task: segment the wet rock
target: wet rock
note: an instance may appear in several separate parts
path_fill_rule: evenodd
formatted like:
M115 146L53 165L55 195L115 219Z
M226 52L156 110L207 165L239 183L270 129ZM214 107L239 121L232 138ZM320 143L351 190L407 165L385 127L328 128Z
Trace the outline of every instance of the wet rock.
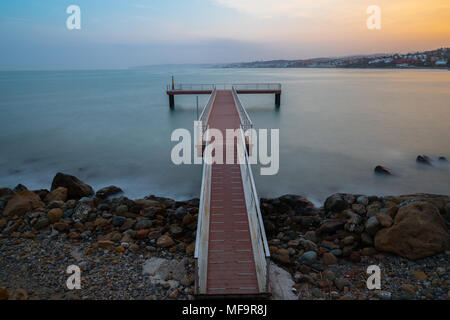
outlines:
M427 202L413 202L400 208L395 218L393 226L389 228L380 230L376 235L375 240L375 248L379 251L383 251L395 253L411 260L416 260L430 256L448 249L450 244L450 236L444 220L440 214L438 209L432 204Z
M324 205L326 211L337 212L339 212L348 208L349 206L348 202L344 200L340 194L333 194L333 195L327 198Z
M439 159L439 161L446 162L447 160L447 158L443 156L441 156L437 159Z
M376 174L385 175L392 175L392 171L389 169L385 167L379 165L375 167L374 171Z
M74 176L61 173L57 173L54 178L52 182L51 191L52 191L60 187L63 187L67 188L67 195L68 199L79 199L83 197L89 197L93 195L94 191L91 186L86 184Z
M17 193L9 200L6 206L3 211L3 216L8 217L16 215L18 216L22 216L26 213L30 211L35 209L42 208L45 206L38 195L30 191L25 190Z
M20 192L28 190L27 187L22 184L19 184L12 190L17 193L18 192Z
M120 188L115 186L109 186L101 189L96 192L95 196L100 199L105 199L113 195L116 195L123 192L124 191Z
M417 155L416 162L423 164L430 165L431 165L431 161L429 157L425 155L419 155L418 157Z

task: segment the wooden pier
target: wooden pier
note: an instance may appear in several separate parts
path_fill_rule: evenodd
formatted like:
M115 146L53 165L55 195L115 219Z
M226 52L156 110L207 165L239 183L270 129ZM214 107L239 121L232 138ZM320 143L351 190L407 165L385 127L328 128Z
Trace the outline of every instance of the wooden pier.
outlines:
M245 130L250 129L253 125L237 93L272 93L281 94L281 85L264 85L234 85L229 89L214 85L210 87L202 86L193 88L192 86L168 90L169 97L178 94L197 94L208 91L210 97L200 117L202 138L195 146L204 157L208 157L205 150L211 142L209 140L210 129L220 130L225 140L215 144L215 148L222 148L223 159L227 159L227 154L233 153L234 163L203 161L202 181L195 251L195 294L197 298L221 298L225 297L266 298L271 294L269 282L269 262L270 256L256 189L248 153L251 142L245 134ZM238 130L239 135L231 140L226 136L226 129Z

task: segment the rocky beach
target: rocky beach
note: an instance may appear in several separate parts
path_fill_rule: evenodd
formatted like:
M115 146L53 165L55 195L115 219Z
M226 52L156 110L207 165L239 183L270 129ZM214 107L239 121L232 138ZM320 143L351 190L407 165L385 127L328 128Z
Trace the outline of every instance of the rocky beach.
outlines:
M0 188L0 299L148 299L155 300L178 299L194 299L194 254L199 200L177 201L152 195L132 200L125 197L119 187L111 186L95 191L90 186L71 175L59 173L54 177L50 190L28 190L24 185L17 185L14 189ZM417 299L448 300L450 296L449 250L450 196L425 194L380 197L352 194L334 194L329 197L321 207L317 207L307 199L298 195L287 195L271 199L261 199L261 209L271 253L273 275L271 279L273 299L331 299L336 300L357 299L406 300ZM65 272L71 264L81 268L81 290L69 290L65 284L69 275ZM379 265L381 272L381 290L368 290L366 284L369 265Z

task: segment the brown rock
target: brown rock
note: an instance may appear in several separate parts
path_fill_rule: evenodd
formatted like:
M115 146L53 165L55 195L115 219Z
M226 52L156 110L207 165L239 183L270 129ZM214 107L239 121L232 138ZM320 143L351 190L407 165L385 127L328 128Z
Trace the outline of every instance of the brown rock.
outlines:
M98 241L97 244L99 248L103 248L110 249L114 248L114 242L113 242L109 240L105 240L101 241Z
M190 214L188 214L184 216L183 219L182 224L184 225L188 225L192 223L193 221L194 220L192 215Z
M8 300L10 295L8 290L4 288L0 288L0 300Z
M327 265L332 265L337 264L338 260L332 253L327 253L329 252L325 253L324 253L322 258L322 262Z
M331 233L336 231L340 229L343 229L345 224L346 224L346 220L344 219L331 219L329 220L324 222L317 231L316 233Z
M361 260L360 253L356 251L355 251L350 254L350 260L355 263L359 263Z
M150 229L141 229L136 232L136 238L138 239L142 239L140 240L147 238L148 235L150 231Z
M427 276L424 272L415 270L411 272L414 276L417 279L422 281L426 281L427 280Z
M163 235L157 239L157 246L160 247L165 248L173 245L174 243L174 242L170 236L166 235Z
M100 199L105 199L112 195L113 195L124 192L119 188L115 186L107 186L109 187L105 187L97 191L95 196Z
M66 223L62 222L56 222L58 223L54 223L53 227L60 232L62 232L66 231L69 227L70 226Z
M64 187L67 188L67 199L79 199L83 197L89 197L93 195L94 191L91 187L80 180L74 176L69 175L61 173L57 173L53 179L51 189L52 191L60 187Z
M34 209L41 208L45 206L41 200L39 196L32 192L27 190L18 193L12 198L8 202L4 209L3 214L5 217L15 216L14 215L22 216L26 213Z
M289 255L275 254L274 253L273 258L276 262L278 262L282 264L290 264L290 260Z
M393 223L393 219L388 215L380 212L376 214L376 217L382 227L386 228L390 227Z
M61 201L65 202L67 199L67 195L68 191L67 188L63 187L59 187L49 193L45 198L45 202L50 203L48 202L55 201Z
M62 210L58 208L53 208L55 209L51 209L48 213L48 216L51 222L54 223L58 221L59 221L63 214L63 212Z
M0 229L4 227L5 225L6 227L7 221L7 220L3 218L1 219L0 220Z
M384 251L394 253L411 260L415 260L424 258L446 250L450 245L450 236L444 220L437 209L433 204L425 202L414 202L400 208L395 218L393 226L389 228L380 230L376 235L375 240L375 248L379 251Z
M120 253L122 253L126 250L125 249L123 246L119 246L115 248L116 251Z

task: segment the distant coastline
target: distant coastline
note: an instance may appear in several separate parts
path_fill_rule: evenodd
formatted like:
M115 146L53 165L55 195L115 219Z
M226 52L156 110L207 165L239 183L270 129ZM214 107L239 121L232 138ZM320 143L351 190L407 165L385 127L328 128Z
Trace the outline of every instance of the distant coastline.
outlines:
M448 69L450 60L450 48L442 48L436 50L403 54L383 54L363 55L342 57L318 58L299 60L278 60L262 61L244 62L223 64L216 66L223 68L348 68L377 69Z

